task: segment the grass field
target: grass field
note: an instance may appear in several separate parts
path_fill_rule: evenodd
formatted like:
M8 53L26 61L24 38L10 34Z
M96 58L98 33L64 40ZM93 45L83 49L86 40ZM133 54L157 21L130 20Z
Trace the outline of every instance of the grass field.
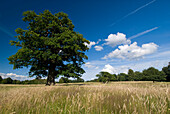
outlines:
M170 83L162 82L158 82L154 83L150 82L113 82L108 84L96 83L90 83L68 84L58 84L55 86L50 86L52 87L41 85L0 85L0 114L30 114L28 113L37 114L95 114L122 114L126 113L133 114L139 113L137 114L170 114Z

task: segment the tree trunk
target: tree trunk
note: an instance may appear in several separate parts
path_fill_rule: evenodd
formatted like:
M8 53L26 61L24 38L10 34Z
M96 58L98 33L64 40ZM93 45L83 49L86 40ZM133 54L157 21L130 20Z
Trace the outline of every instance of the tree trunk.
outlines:
M54 85L55 85L55 65L54 64L50 64L50 66L48 72L47 83L45 84L50 86L51 84Z
M47 81L46 86L50 86L49 74L47 77Z

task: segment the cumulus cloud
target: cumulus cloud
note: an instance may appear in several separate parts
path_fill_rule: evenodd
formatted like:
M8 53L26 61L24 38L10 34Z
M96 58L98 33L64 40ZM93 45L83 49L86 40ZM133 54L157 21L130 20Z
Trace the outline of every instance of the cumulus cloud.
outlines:
M102 46L96 46L94 47L96 51L100 51L104 49L103 48Z
M91 40L89 44L85 42L84 44L90 49L92 46L97 44L102 40L100 39L96 42L92 41Z
M93 66L90 62L86 62L88 63L85 63L85 67L90 68L94 68L96 66Z
M104 45L108 45L114 47L118 45L125 44L129 44L132 42L128 39L127 39L125 34L117 32L119 33L115 34L110 34L106 40L105 38L106 43L104 43Z
M99 68L99 67L94 65L93 66L91 62L87 62L86 64L85 62L85 67L88 68L100 69Z
M93 41L92 42L91 40L89 44L85 42L85 45L90 49L93 45L97 44Z
M132 43L134 44L128 45L119 46L118 49L117 49L113 51L107 55L102 58L105 59L111 58L126 59L137 59L142 58L146 55L152 54L153 53L157 51L158 45L157 45L154 43L143 44L141 47L137 45L137 42Z
M107 66L106 64L102 70L103 71L108 72L112 74L116 72L116 69L112 66L109 64L107 64Z
M10 77L10 78L18 80L27 80L32 78L28 78L28 76L20 75L19 75L12 73L5 73L7 74L3 73L0 73L0 77L1 75L3 79L6 78Z
M115 67L110 65L111 64L106 64L108 65L105 65L103 69L101 71L109 72L109 73L113 74L126 73L128 72L129 68L129 66L122 65L122 66Z

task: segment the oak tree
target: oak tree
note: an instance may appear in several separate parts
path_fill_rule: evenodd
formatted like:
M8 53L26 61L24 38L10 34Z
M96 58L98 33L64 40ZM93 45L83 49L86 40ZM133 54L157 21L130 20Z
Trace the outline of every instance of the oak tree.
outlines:
M11 45L16 45L14 46L20 47L16 54L12 55L7 59L11 62L9 63L14 65L14 69L26 67L30 68L29 75L32 76L43 77L47 76L47 85L55 84L55 78L56 78L61 75L63 76L77 78L81 76L85 71L81 68L82 64L84 64L84 59L88 59L88 58L85 54L85 53L89 48L84 44L89 44L89 41L84 38L83 35L73 31L74 27L74 26L66 13L61 12L54 14L47 10L46 10L42 13L37 14L33 11L27 11L23 13L23 17L24 16L22 20L28 24L28 26L26 30L19 28L16 29L17 37L16 35L17 40L15 41L10 41Z

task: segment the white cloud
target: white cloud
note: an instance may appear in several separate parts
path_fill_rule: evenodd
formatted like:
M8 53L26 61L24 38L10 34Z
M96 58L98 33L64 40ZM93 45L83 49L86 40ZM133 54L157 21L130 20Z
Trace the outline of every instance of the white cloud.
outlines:
M85 67L88 68L99 69L99 67L94 65L93 66L91 62L87 62L86 64L85 62Z
M109 73L113 74L126 73L128 72L129 67L124 65L116 67L114 67L109 64L105 65L104 67L101 71L109 72Z
M108 72L112 74L117 71L116 70L113 66L112 66L109 64L107 64L107 66L106 64L102 70L103 71Z
M125 44L129 44L132 42L128 39L127 39L125 34L117 32L119 33L115 34L110 34L107 39L104 40L107 42L102 45L109 45L113 47L118 45Z
M96 46L94 47L96 51L100 51L104 49L103 48L102 46Z
M112 58L125 59L137 59L142 58L146 55L152 54L153 53L157 51L158 45L157 45L154 43L143 44L141 48L139 45L138 47L137 42L132 43L134 44L128 45L119 46L118 49L115 50L108 54L109 55L104 56L103 60L104 59Z
M85 67L88 68L92 68L96 67L89 62L87 62L86 64L85 62Z
M101 40L102 39L97 39L99 40L95 43L98 44Z
M85 41L85 45L90 49L93 45L97 44L93 41L90 41L90 43L88 45Z
M155 53L151 55L145 56L145 58L137 61L136 60L134 61L132 60L130 61L118 59L114 59L100 60L95 59L97 60L90 61L91 64L97 66L98 68L99 69L91 68L85 68L86 73L83 74L83 79L88 80L90 80L92 78L96 78L96 74L97 74L103 70L104 69L113 69L111 70L105 70L112 72L114 74L123 73L127 73L129 69L133 69L135 71L142 71L150 67L155 67L157 69L161 70L164 66L168 66L168 64L170 61L170 48L168 47L169 45L164 46L166 45L161 46L161 44L159 50ZM108 64L112 67L105 67L105 65L109 65ZM113 70L114 69L116 70Z
M97 44L102 40L100 39L96 42L92 41L91 40L89 44L85 42L84 44L90 49L92 46Z
M6 78L10 77L10 78L18 80L29 80L32 79L27 76L14 74L15 73L5 73L7 74L3 73L0 73L0 77L1 75L3 79Z

